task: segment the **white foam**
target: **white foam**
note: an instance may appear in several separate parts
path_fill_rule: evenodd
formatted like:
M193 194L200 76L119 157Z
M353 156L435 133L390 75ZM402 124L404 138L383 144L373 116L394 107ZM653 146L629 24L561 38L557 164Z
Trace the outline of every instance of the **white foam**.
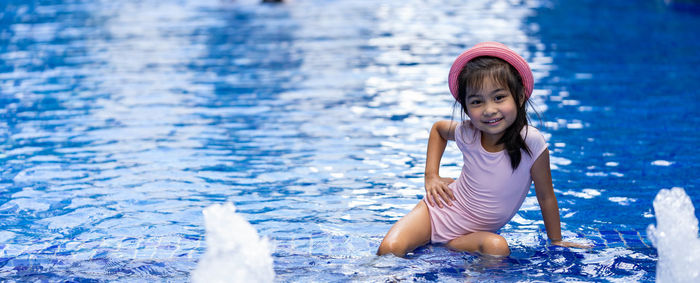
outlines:
M638 200L634 198L622 197L609 197L608 199L609 201L618 203L618 204L626 206L633 202L635 202Z
M583 128L583 124L579 122L571 122L573 123L569 123L565 126L569 129L581 129Z
M222 205L217 204L205 208L203 212L205 222L207 250L192 274L192 282L273 282L274 278L273 262L270 243L266 238L260 238L254 227L242 216L236 213L234 205L229 203Z
M669 166L673 164L674 162L663 160L656 160L651 163L651 164L657 166Z
M695 216L694 207L690 199L682 188L675 187L670 190L662 189L655 198L653 204L658 225L648 225L647 233L653 245L657 248L658 256L656 275L656 282L700 282L700 238L698 238L698 220Z
M562 194L565 195L572 195L576 197L587 199L590 199L597 196L601 195L600 191L593 189L589 188L585 188L587 189L583 189L581 192L571 191L567 191Z

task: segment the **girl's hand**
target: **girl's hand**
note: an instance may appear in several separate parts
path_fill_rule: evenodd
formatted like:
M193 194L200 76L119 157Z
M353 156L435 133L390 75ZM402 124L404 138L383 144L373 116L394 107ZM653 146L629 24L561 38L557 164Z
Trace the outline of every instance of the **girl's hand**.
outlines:
M437 176L435 177L426 177L425 180L426 198L429 204L434 207L436 203L441 209L443 206L442 202L446 203L449 206L451 206L453 200L456 200L451 189L447 186L456 180L449 178L442 178Z
M570 247L584 249L591 249L591 246L586 244L581 244L559 240L552 240L550 244L555 245L563 247Z

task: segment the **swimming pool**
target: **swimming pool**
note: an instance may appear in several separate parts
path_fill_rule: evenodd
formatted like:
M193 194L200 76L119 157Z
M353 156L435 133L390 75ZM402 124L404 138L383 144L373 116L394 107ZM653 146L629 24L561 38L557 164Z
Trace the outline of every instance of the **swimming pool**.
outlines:
M8 1L0 3L0 175L0 278L16 280L119 280L148 279L186 281L205 249L202 210L209 205L229 202L274 244L274 269L278 281L380 281L396 279L458 281L654 280L657 254L645 234L646 225L654 222L651 200L661 188L683 187L695 204L700 203L697 147L700 143L697 88L700 41L694 39L700 20L694 12L652 1L631 4L626 1L341 1L299 0L281 5L263 5L255 1ZM591 252L547 247L536 200L531 192L517 216L501 232L511 244L512 255L504 262L493 262L438 246L423 247L407 259L373 256L388 227L411 209L423 194L422 176L428 130L434 121L454 117L445 77L453 58L473 43L495 39L511 46L532 63L536 84L533 98L544 118L536 123L546 135L552 152L553 180L560 204L565 237L584 237L596 246ZM451 144L444 158L443 174L457 176L460 169L459 151Z

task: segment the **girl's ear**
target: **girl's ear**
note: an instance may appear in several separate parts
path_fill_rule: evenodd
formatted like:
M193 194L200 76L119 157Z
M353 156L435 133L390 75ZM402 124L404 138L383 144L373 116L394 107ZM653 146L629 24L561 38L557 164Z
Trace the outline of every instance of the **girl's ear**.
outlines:
M523 105L526 101L527 100L525 94L524 96L524 92L520 97L519 105L517 106L522 107Z

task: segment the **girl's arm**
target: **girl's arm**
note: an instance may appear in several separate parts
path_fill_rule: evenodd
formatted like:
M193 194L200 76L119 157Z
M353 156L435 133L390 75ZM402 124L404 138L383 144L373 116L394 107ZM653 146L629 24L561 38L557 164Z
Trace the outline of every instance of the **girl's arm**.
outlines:
M447 120L443 120L435 123L432 128L429 137L426 161L425 176L426 199L431 206L437 205L442 208L444 202L448 205L452 205L451 201L456 199L447 185L455 180L448 178L440 178L439 173L440 161L442 157L448 140L454 140L455 129L458 124L457 122ZM440 200L442 197L442 203Z
M539 156L531 168L531 175L535 185L536 194L543 218L548 237L553 245L557 245L566 247L589 248L588 246L569 242L562 241L560 218L557 200L553 188L551 174L549 156L549 151L545 149L543 153Z

